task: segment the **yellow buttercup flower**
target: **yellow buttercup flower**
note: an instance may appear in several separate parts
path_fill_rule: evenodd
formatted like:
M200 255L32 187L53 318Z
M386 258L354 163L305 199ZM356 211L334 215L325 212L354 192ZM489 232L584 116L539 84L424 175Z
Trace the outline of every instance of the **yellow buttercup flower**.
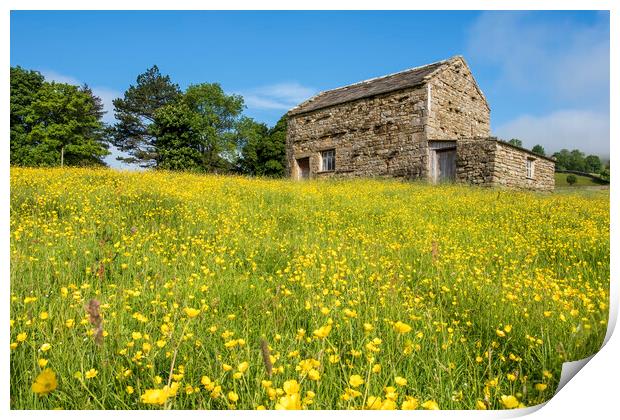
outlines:
M439 410L439 406L437 402L433 400L428 400L421 405L424 409L431 410Z
M249 367L249 363L247 362L243 362L238 365L238 371L242 373L246 372Z
M280 398L279 403L274 407L278 410L299 410L302 408L300 395L296 393L292 394L288 394Z
M365 383L364 379L359 375L351 375L349 379L349 384L354 388L356 388Z
M140 399L142 403L149 404L161 405L165 404L168 399L170 395L168 390L160 389L148 389L141 395Z
M331 325L326 325L328 326L323 326L313 331L313 335L318 338L324 338L328 336L331 330Z
M35 381L32 385L32 391L37 394L42 395L47 395L53 391L57 388L57 383L56 374L49 368L44 370L36 377Z
M398 376L396 377L395 378L395 383L400 386L404 386L407 385L407 380L405 378Z
M511 395L502 395L500 399L501 404L507 409L511 409L515 408L519 406L519 402L515 396Z
M348 308L343 311L346 317L352 318L356 318L357 316L357 312Z
M409 325L400 321L398 321L394 324L394 328L396 332L401 333L401 334L410 332L413 329Z
M201 384L204 386L206 390L211 391L215 387L215 383L211 381L211 379L210 378L206 376L202 376L201 380Z
M97 376L98 375L98 371L96 369L92 368L85 373L85 377L88 379L91 379Z
M299 383L295 380L289 380L284 382L283 387L284 392L288 395L291 395L299 393L300 387Z
M317 381L320 379L320 373L316 369L312 369L308 371L308 378L312 380Z
M401 409L404 410L414 410L418 408L419 404L418 400L416 398L412 397L406 397L404 401L402 402Z
M197 317L200 313L201 311L198 309L196 309L187 307L183 309L184 313L189 317L187 318L193 318Z
M537 383L539 384L535 384L535 386L534 386L537 391L541 392L547 389L547 385L543 383Z
M383 410L394 410L398 407L397 406L396 402L390 399L384 399L382 403L380 409Z
M382 399L379 397L374 396L370 396L367 400L366 405L367 409L374 410L378 410L381 408L382 404Z

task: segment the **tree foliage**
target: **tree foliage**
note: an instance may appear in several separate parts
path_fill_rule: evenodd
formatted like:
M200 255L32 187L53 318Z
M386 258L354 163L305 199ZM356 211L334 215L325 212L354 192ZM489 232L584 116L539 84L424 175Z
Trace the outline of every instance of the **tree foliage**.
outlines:
M18 66L10 68L10 137L12 146L15 141L22 141L19 137L23 137L31 128L26 122L25 116L29 112L29 108L36 94L44 83L44 78L39 72L31 70L26 70Z
M237 128L243 108L243 98L237 95L226 95L219 84L204 83L190 86L176 101L158 109L154 114L154 120L151 131L155 139L153 144L155 167L162 169L174 169L213 172L225 172L233 169L237 155Z
M595 155L588 155L585 159L585 161L586 171L590 173L600 173L603 168L602 167L602 163L599 157Z
M582 172L586 170L585 159L585 155L580 151L576 149L570 151L567 149L562 149L561 151L553 154L553 157L556 158L556 168L562 170L569 170L582 171Z
M286 116L282 116L273 128L268 129L266 125L261 123L257 123L250 119L243 122L239 131L243 138L241 166L242 172L252 175L275 177L280 177L284 176L286 165L286 154L285 150L287 123Z
M242 115L244 105L242 96L225 94L220 85L215 83L192 84L183 93L177 85L172 83L169 76L161 75L157 66L153 66L144 73L138 76L136 85L128 88L123 97L114 101L115 115L118 121L114 128L114 145L124 152L128 152L129 158L118 158L129 163L137 163L144 167L151 167L163 169L211 172L239 172L248 174L268 176L283 176L285 168L286 119L282 118L273 129Z
M512 138L507 142L515 146L519 147L523 147L522 142L521 140L516 138Z
M561 151L553 154L553 156L556 160L556 168L562 170L571 170L590 173L596 173L598 174L604 172L604 167L599 157L595 155L589 155L586 157L584 153L579 150L575 149L571 151L567 149L562 149Z
M96 97L88 86L80 87L62 83L48 82L37 72L24 70L20 67L11 68L11 164L25 166L55 166L63 163L69 165L103 165L102 158L108 154L107 145L108 140L104 124L101 120L103 113L103 107L100 99Z
M543 146L538 144L532 148L532 152L544 156L546 156L545 150Z
M163 107L173 103L179 98L181 92L177 84L172 83L169 76L160 74L159 68L155 65L138 76L135 85L131 85L125 92L123 98L118 98L113 101L116 122L113 132L113 144L120 150L129 154L129 157L118 157L117 159L129 163L136 163L143 167L157 166L158 158L154 143L156 139L152 132L152 126L155 121L155 113Z

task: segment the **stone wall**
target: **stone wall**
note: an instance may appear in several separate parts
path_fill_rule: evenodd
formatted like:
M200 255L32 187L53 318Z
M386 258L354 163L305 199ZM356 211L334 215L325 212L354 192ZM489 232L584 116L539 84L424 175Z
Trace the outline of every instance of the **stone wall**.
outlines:
M424 122L426 118L426 90L423 86L384 94L289 117L287 137L287 158L289 174L296 178L296 158L310 157L310 177L351 176L389 176L413 178L426 177L427 161L428 152L424 135ZM336 149L336 170L332 172L320 172L321 150Z
M534 154L526 150L490 138L490 110L463 58L457 58L447 62L421 86L389 92L299 114L289 115L286 146L288 173L295 179L300 174L296 159L309 158L309 178L355 176L367 177L382 176L429 179L429 142L448 140L456 141L456 181L483 186L492 186L549 191L554 189L554 161ZM335 149L335 171L321 171L321 151ZM529 157L534 163L534 174L530 179L526 175L526 163Z
M489 139L459 139L457 143L456 172L456 178L457 182L466 183L481 186L491 186L495 183L494 173L496 141Z
M496 144L495 161L493 176L493 185L498 186L516 189L526 189L542 191L553 191L555 186L555 180L554 176L555 168L555 162L551 159L540 156L526 150L497 140ZM532 160L534 166L533 177L527 178L526 162L528 158Z
M490 136L490 110L484 97L478 88L473 76L463 60L459 58L453 60L433 77L428 84L431 105L426 127L426 135L429 140L445 140L485 138Z
M555 170L555 162L551 159L537 155L530 151L499 141L495 137L486 139L462 139L457 141L457 156L456 160L457 182L466 183L481 186L494 186L515 189L524 189L542 191L553 191L555 184L554 174ZM527 159L533 160L534 169L532 178L527 177Z

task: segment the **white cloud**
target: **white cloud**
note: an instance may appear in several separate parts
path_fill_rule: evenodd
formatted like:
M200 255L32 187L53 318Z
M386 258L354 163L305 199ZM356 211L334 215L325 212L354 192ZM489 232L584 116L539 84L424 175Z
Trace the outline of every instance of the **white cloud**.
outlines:
M499 126L494 130L494 134L504 139L518 138L522 140L525 147L530 148L537 144L541 144L549 154L564 149L579 149L588 154L596 154L605 158L609 157L610 122L608 114L585 110L559 110L543 116L524 115Z
M114 107L112 102L114 99L124 96L121 92L106 88L98 87L91 87L93 93L101 99L105 113L102 118L103 121L109 124L113 124L115 122L114 113Z
M110 124L114 123L114 108L112 102L115 98L122 97L122 92L103 87L93 86L88 86L92 89L93 93L101 99L105 113L102 119L105 122ZM43 70L41 73L47 81L55 81L55 82L81 86L84 83L73 77L64 75L48 70Z
M44 77L46 81L53 81L59 83L64 83L72 85L80 85L83 83L70 76L63 75L50 70L44 70L40 72Z
M609 156L610 125L609 110L609 63L609 13L603 12L589 22L577 20L567 14L544 15L553 12L489 11L481 14L470 29L467 41L468 56L475 63L498 75L487 85L491 95L503 99L504 114L508 111L513 113L513 117L495 127L494 134L505 139L520 138L528 148L540 143L550 153L563 149L577 149L605 157ZM519 104L520 109L513 108L511 100Z
M247 90L240 93L244 98L246 105L250 108L276 110L288 110L309 98L316 93L315 89L294 82L292 83L281 83L259 87Z
M608 14L603 13L592 23L582 23L568 18L538 19L539 13L513 12L483 12L472 27L468 35L468 54L474 61L497 66L499 71L496 89L514 88L519 91L545 96L558 101L568 101L582 108L584 101L589 106L608 107L610 50Z

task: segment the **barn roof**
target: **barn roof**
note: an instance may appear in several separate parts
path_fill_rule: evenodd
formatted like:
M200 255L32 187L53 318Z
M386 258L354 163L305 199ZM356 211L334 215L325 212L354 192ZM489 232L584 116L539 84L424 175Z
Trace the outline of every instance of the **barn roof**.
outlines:
M457 56L449 59L406 70L396 73L367 80L331 90L322 92L293 108L288 113L289 116L308 112L323 108L352 101L363 98L421 85L425 83L429 76L441 67L448 64L451 60L462 57Z

